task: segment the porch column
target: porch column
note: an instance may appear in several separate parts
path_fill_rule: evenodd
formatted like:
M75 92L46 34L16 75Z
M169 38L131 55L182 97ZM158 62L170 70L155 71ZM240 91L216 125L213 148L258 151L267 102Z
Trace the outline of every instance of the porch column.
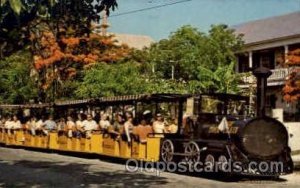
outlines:
M284 54L285 58L284 56L285 62L286 64L287 62L287 57L289 50L289 49L288 45L285 45L284 48Z
M253 64L253 52L251 51L249 51L249 68L252 68Z

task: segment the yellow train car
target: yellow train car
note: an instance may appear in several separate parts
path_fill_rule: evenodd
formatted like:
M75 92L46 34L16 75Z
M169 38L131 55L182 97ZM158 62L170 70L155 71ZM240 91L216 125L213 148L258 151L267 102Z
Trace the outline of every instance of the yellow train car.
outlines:
M23 128L16 130L9 130L4 128L0 128L0 143L10 146L20 146L26 148L35 148L49 150L71 152L88 153L127 159L134 159L148 161L160 161L160 149L162 137L154 134L150 134L141 142L134 134L130 134L131 139L129 142L124 133L117 134L105 131L100 129L92 132L88 138L85 134L69 136L67 131L63 130L55 131L51 131L46 134L42 130L37 130L33 133L27 123L33 115L42 117L50 111L54 111L55 119L66 117L73 113L88 113L93 114L95 118L99 112L103 111L110 114L111 122L115 120L115 114L122 112L124 115L129 111L134 114L135 125L138 125L143 117L142 113L146 111L150 111L150 117L154 117L156 113L161 113L162 109L166 110L165 114L177 118L177 122L181 124L183 103L188 96L174 95L130 95L132 96L106 97L94 100L82 100L57 102L53 105L47 104L4 105L0 105L0 109L9 109L12 115L16 110L20 114L27 114L27 118L23 119Z

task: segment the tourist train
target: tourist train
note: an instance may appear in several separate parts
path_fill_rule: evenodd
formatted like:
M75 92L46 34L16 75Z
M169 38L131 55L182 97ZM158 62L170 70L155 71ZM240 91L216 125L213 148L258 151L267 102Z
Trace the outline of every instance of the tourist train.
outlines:
M237 95L227 94L201 94L197 95L177 94L145 94L139 95L108 97L86 100L60 101L49 104L0 105L1 122L0 127L0 143L9 146L15 146L27 148L38 148L46 150L86 153L90 153L125 159L134 159L155 162L161 161L165 163L172 162L178 163L183 161L194 163L200 162L204 164L208 163L214 166L218 164L229 164L229 162L240 162L241 174L264 176L277 176L293 172L293 165L288 144L288 134L284 125L275 119L264 116L255 117L249 106L249 98ZM257 168L249 168L249 163L254 161L260 163L280 162L283 166L280 171L273 172L269 171L262 172ZM14 113L14 117L10 117Z

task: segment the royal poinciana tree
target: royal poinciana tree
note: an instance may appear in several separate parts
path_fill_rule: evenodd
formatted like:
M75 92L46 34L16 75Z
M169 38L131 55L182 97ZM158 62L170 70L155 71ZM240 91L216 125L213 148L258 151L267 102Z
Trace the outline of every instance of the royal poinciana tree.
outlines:
M285 85L283 89L284 99L287 102L295 102L299 101L300 97L300 49L297 49L290 52L287 57L287 65L290 69L290 73L288 77Z
M117 6L116 0L56 0L0 0L0 58L2 58L6 55L10 54L15 51L21 49L30 42L30 28L38 27L40 23L46 24L49 30L53 33L56 38L64 33L59 32L61 28L73 30L75 36L89 35L92 31L91 22L99 22L100 18L100 14L104 9L109 15L110 10L114 10Z
M100 14L104 9L109 16L111 8L113 11L117 6L116 0L44 0L38 1L24 0L1 0L0 7L0 41L0 59L20 49L29 47L32 53L32 61L36 70L38 79L39 95L41 101L51 101L57 96L62 97L64 89L64 82L75 78L81 70L90 66L96 62L114 63L125 57L130 51L129 47L122 45L116 45L112 36L103 36L93 33L94 23L100 22Z

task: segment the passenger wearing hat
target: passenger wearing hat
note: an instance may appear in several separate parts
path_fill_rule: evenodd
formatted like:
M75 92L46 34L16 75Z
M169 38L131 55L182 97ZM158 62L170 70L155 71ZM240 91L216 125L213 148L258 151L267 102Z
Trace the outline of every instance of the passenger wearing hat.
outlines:
M165 126L162 115L159 113L156 115L156 119L153 123L153 129L154 133L158 133L159 134L164 133L165 127Z
M147 121L145 122L150 125L151 125L153 121L153 117L151 111L149 110L145 110L143 113L143 119Z

